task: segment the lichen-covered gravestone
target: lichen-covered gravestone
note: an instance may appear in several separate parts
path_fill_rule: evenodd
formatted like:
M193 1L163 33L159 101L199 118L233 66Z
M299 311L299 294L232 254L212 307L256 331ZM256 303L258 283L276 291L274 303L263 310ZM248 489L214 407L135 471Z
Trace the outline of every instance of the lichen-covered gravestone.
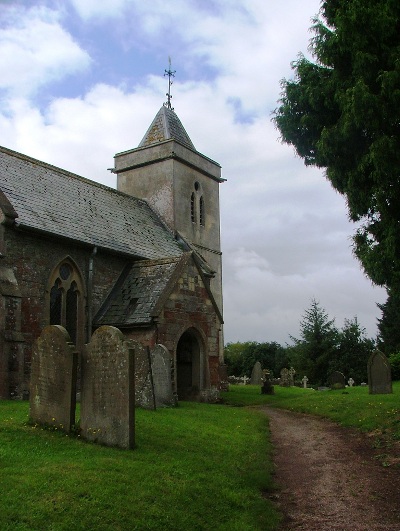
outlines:
M85 439L105 445L129 449L134 447L135 392L134 387L134 359L137 343L126 339L119 329L109 326L103 326L95 331L89 344L85 347L82 359L81 425L81 434Z
M385 355L377 349L371 355L368 360L367 368L368 372L368 376L369 394L392 394L392 384L390 363Z
M345 378L344 374L338 371L334 371L330 376L329 380L331 389L344 389L345 387Z
M252 370L250 382L251 385L261 385L263 374L261 364L258 360L254 365Z
M60 325L51 325L44 328L34 345L31 364L30 415L31 421L44 425L54 426L68 432L75 423L77 361L77 351L71 340L67 331Z
M154 387L152 382L151 363L151 356L149 347L138 343L135 352L135 403L136 407L140 407L146 409L155 409L156 405L154 391Z
M280 386L285 387L289 387L290 385L290 380L289 371L287 368L283 368L280 372Z
M176 400L174 396L172 388L171 369L171 359L168 351L165 346L158 344L151 351L151 366L154 394L156 407L176 406Z

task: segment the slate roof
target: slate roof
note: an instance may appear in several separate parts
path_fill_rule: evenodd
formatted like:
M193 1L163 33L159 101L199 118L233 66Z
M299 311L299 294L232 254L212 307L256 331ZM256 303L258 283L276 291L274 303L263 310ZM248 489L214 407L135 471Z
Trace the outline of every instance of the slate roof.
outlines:
M66 238L115 252L122 253L137 258L156 259L181 256L183 251L174 237L145 201L135 198L56 167L7 149L0 146L0 188L17 213L15 223L17 227L41 231L53 236Z
M196 150L191 140L178 117L174 111L166 106L162 106L155 117L153 121L139 145L139 147L144 147L163 141L173 139L184 145L190 149L196 151Z
M174 258L155 261L145 260L136 262L127 267L116 284L114 288L94 319L94 326L100 326L105 324L122 328L137 325L149 325L152 321L152 317L157 315L161 311L162 303L169 294L169 287L174 286L184 266L192 253L186 253L180 258Z

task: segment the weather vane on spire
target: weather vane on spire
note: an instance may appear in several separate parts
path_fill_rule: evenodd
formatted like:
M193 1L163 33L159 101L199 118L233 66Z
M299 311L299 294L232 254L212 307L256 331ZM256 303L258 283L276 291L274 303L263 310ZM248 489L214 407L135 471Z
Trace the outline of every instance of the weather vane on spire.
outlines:
M171 78L175 77L176 70L172 71L171 68L171 57L169 57L169 68L167 71L165 68L164 76L168 76L169 80L168 87L168 93L166 93L167 98L167 102L163 105L166 105L168 109L174 110L171 105L171 101L172 97L171 92L171 86L173 82Z

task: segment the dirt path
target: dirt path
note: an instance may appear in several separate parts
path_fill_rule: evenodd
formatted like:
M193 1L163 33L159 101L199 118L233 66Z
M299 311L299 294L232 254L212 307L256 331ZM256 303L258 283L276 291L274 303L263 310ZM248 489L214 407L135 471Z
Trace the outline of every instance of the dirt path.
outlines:
M263 409L269 417L272 439L275 449L274 457L276 472L276 482L281 488L276 495L272 496L285 516L282 531L297 530L318 531L400 531L400 468L392 466L386 468L379 462L368 438L354 430L343 428L326 420L267 407Z

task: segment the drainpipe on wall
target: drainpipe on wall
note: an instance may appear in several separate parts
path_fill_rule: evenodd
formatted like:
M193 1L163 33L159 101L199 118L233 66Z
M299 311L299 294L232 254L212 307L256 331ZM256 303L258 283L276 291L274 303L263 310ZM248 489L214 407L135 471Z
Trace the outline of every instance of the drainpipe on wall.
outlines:
M87 339L87 343L89 343L91 338L92 330L93 312L92 308L93 290L93 282L94 262L94 258L97 253L97 249L96 245L93 249L91 254L89 258L88 277L87 301L88 313Z

